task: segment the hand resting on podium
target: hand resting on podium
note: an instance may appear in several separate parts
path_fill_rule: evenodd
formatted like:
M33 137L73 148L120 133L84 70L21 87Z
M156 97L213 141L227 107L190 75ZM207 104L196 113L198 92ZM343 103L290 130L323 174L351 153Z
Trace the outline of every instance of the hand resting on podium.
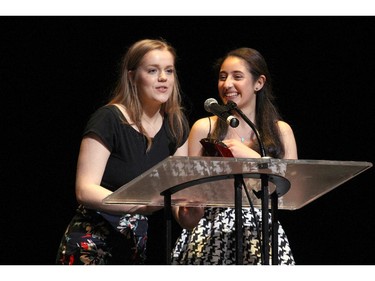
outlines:
M176 206L172 207L172 212L174 217L181 227L187 229L187 230L191 230L196 226L197 226L201 218L203 217L204 213L204 207L191 207L179 206Z

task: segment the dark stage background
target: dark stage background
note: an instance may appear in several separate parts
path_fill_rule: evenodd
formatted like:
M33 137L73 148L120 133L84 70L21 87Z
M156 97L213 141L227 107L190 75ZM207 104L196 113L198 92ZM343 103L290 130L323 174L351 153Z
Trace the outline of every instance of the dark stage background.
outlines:
M177 67L191 123L207 114L202 107L208 97L217 98L216 76L211 67L214 61L230 49L245 46L256 48L266 57L273 79L278 105L286 121L293 126L301 159L359 161L374 162L375 126L374 106L375 82L375 17L247 16L166 17L162 16L84 17L33 17L0 17L0 75L2 142L1 202L0 265L52 265L60 239L75 210L74 185L76 161L83 128L90 114L97 108L105 103L117 77L119 63L126 48L136 40L148 37L164 37L176 47L179 57ZM374 167L297 211L280 211L280 219L288 236L298 265L375 265L374 200Z

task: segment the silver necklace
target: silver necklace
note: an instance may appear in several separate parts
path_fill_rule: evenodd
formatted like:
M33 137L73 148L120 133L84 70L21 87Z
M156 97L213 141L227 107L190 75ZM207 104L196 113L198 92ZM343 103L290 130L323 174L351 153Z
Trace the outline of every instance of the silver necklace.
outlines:
M244 143L246 139L246 138L238 134L237 130L235 128L234 131L238 137L239 137L241 142ZM253 132L254 131L251 131L249 135L249 140L250 142Z

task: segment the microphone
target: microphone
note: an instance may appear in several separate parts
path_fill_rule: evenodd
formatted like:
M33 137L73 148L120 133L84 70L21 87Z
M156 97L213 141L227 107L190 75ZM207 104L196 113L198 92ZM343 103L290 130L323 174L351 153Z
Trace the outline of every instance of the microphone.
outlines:
M261 139L260 134L255 125L242 111L238 108L236 103L230 100L227 103L226 107L230 110L235 110L243 119L247 124L251 127L255 134L260 147L261 155L262 158L266 158L266 152L264 146L264 145Z
M206 111L211 113L217 116L224 121L233 128L238 126L239 124L239 120L235 117L229 114L230 109L223 105L219 105L216 99L212 98L208 98L204 103L204 107Z

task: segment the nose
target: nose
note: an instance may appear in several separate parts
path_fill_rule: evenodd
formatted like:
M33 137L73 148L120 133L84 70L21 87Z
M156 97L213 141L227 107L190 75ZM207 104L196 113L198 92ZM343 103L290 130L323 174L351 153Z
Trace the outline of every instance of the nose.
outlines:
M159 81L166 81L167 79L166 73L163 71L161 71L159 77Z
M233 83L232 82L230 79L226 79L228 80L225 80L224 84L224 88L228 90L232 88L233 87Z

